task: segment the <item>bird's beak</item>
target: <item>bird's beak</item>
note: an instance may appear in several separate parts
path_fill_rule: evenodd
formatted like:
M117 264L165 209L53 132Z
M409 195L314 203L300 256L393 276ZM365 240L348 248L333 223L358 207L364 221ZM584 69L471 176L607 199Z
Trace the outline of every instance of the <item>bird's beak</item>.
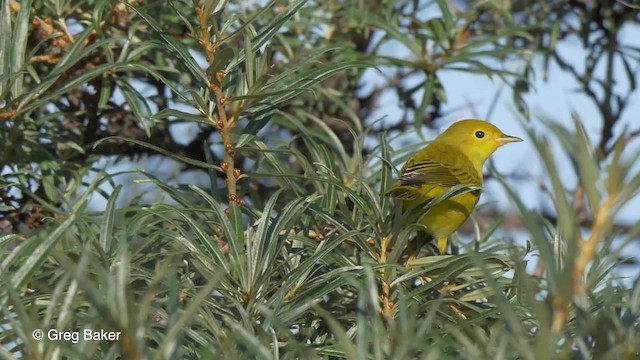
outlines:
M519 142L524 141L520 138L503 134L502 135L501 137L496 139L497 141L498 142L503 145L508 143Z

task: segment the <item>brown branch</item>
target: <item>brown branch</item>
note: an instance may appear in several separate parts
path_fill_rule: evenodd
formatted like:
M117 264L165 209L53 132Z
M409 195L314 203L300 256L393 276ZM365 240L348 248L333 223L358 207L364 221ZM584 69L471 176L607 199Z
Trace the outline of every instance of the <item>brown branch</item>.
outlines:
M206 114L208 119L218 130L222 138L225 149L224 161L220 165L226 176L225 182L227 186L229 201L242 205L242 200L237 195L237 190L236 181L241 175L240 170L235 167L235 149L232 137L232 131L235 126L237 117L235 115L228 117L226 111L226 104L227 100L223 93L222 84L226 75L226 72L214 68L215 55L215 51L218 46L217 39L212 41L209 24L209 20L212 14L205 12L205 6L200 4L200 0L194 0L193 2L196 9L196 13L200 29L200 36L198 40L200 44L204 49L209 67L210 78L209 81L209 89L214 95L216 99L217 117L217 121L214 117L214 114Z
M593 261L598 244L605 238L611 226L610 218L612 217L611 212L617 201L617 196L613 195L607 199L598 210L592 229L591 234L588 239L580 244L580 254L575 263L573 271L574 286L573 295L580 296L585 293L586 287L583 280L585 271L589 263Z

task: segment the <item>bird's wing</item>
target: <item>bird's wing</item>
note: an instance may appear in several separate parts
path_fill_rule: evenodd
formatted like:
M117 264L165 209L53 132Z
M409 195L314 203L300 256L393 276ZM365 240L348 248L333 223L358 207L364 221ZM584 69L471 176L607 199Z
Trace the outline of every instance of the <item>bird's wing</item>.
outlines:
M425 194L422 186L427 185L446 187L453 187L457 185L481 186L482 182L481 175L474 167L472 163L463 155L457 156L453 153L445 153L446 155L440 154L438 161L432 160L427 156L417 157L408 161L403 168L400 177L386 195L406 200L414 199Z
M404 170L398 181L401 185L408 185L420 187L423 185L437 185L447 187L452 187L457 185L461 185L477 186L481 185L481 181L475 169L469 164L450 164L428 160L424 160L409 164Z

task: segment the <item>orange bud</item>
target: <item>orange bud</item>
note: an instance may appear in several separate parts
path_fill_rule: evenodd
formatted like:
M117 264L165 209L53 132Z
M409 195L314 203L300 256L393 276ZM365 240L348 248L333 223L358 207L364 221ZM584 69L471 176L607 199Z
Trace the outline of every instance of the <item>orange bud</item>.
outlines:
M226 75L227 74L223 71L220 71L216 72L216 79L220 84L223 81Z

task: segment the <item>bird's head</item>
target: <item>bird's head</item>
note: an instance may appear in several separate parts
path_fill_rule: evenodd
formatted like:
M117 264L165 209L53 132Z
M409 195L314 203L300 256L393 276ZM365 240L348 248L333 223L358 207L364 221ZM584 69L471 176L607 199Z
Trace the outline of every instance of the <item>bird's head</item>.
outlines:
M474 163L482 165L496 149L508 143L523 141L522 139L512 136L506 135L494 125L485 121L479 120L463 120L453 124L442 134L435 140L444 144L457 147Z

